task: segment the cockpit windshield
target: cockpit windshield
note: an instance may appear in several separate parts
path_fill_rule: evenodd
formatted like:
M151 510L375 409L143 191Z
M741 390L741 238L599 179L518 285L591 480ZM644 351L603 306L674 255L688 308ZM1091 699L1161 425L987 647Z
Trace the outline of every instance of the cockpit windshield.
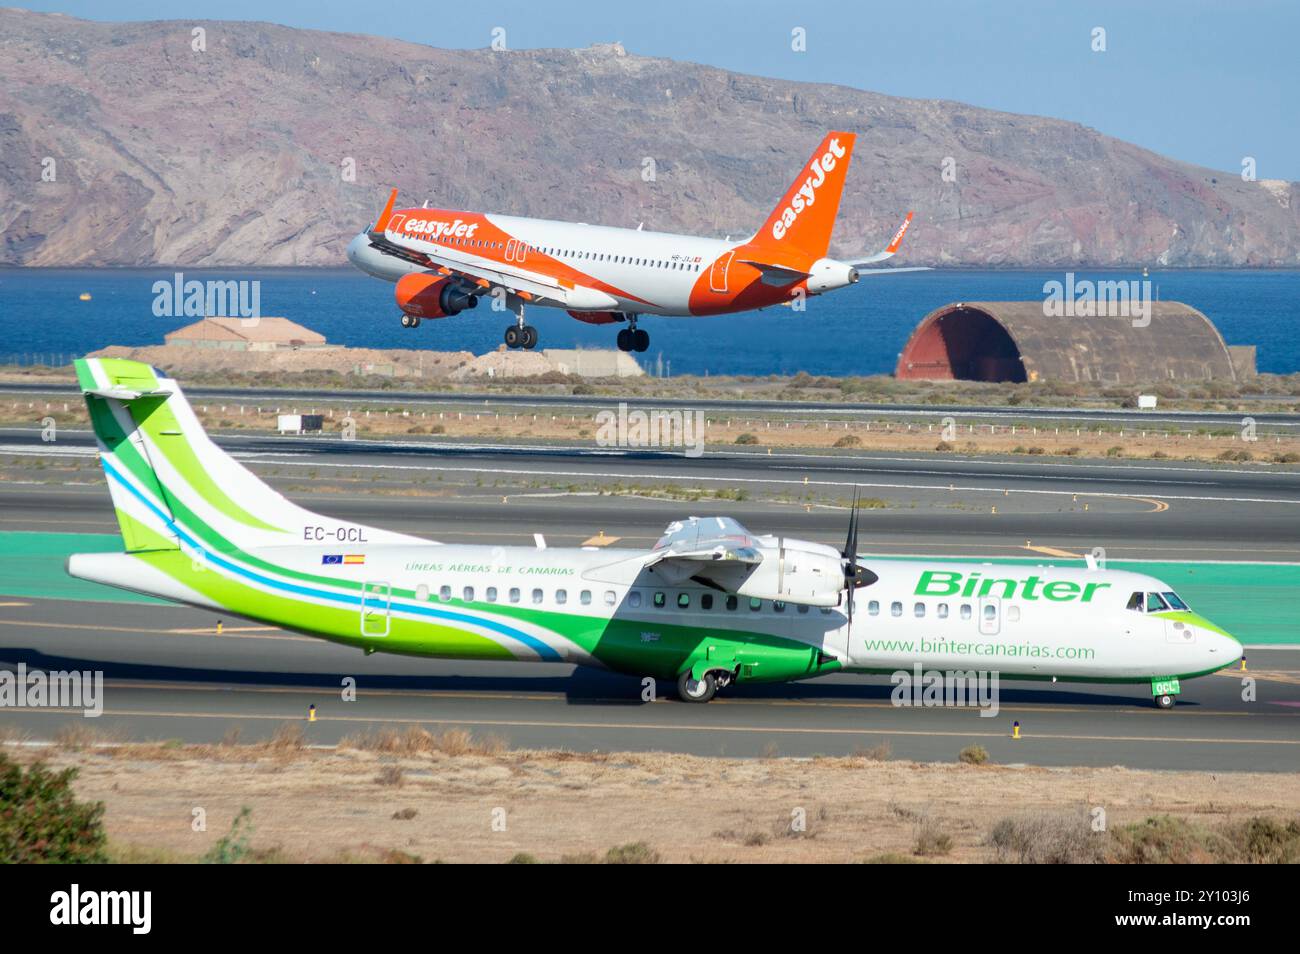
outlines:
M1188 610L1189 608L1185 602L1173 592L1164 592L1161 595L1167 604L1172 608L1176 610Z
M1126 609L1138 612L1155 613L1172 610L1180 610L1185 611L1189 609L1188 605L1175 593L1170 590L1162 593L1152 592L1136 592L1132 593L1127 603Z

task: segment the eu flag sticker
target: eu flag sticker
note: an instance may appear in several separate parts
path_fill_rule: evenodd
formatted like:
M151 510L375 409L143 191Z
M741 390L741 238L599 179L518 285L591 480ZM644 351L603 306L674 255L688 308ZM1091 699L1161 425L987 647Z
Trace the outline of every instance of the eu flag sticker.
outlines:
M327 554L322 556L322 565L338 565L343 563L343 556L340 554Z

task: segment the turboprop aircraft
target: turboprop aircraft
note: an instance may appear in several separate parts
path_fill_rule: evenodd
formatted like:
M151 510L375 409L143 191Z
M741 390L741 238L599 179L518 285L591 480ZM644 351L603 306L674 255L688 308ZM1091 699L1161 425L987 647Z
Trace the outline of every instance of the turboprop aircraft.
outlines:
M1212 673L1241 659L1242 647L1232 636L1191 610L1166 583L1133 572L860 558L855 505L843 549L790 538L754 535L730 517L692 517L673 523L650 550L437 544L421 538L312 513L273 490L209 440L176 382L144 363L97 357L76 362L126 552L72 555L66 569L72 576L262 622L372 652L467 659L560 661L675 682L681 699L701 703L732 684L786 681L842 671L893 672L914 668L996 671L1001 677L1150 684L1160 707L1172 707L1182 679Z
M526 304L565 309L574 319L593 324L623 323L616 340L623 351L645 352L649 345L649 333L638 327L638 315L691 316L729 314L785 303L848 286L867 276L921 270L917 268L867 268L895 255L913 216L909 212L885 249L840 260L826 257L855 140L853 132L829 132L757 233L742 242L729 240L427 207L396 209L396 188L372 228L357 235L346 250L350 262L368 274L396 283L395 294L404 327L418 327L423 319L448 317L475 307L482 295L496 296L515 318L504 332L507 347L531 349L538 343L537 330L525 322Z

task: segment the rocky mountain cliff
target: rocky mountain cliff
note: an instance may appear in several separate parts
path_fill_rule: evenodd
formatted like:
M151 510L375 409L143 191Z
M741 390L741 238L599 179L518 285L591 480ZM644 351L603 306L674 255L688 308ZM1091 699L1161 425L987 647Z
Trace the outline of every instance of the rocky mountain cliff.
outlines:
M971 266L1176 265L1300 265L1300 186L1284 182L1243 182L1239 175L1182 164L1070 122L994 112L952 102L902 99L847 88L744 76L709 67L630 55L616 44L575 51L441 50L378 37L313 32L260 23L195 21L110 24L0 9L0 263L35 265L343 265L346 242L373 218L393 184L409 202L717 235L747 235L758 226L826 130L840 127L860 134L832 248L842 253L880 248L908 208L918 215L899 262ZM205 29L205 50L194 50L194 27ZM956 181L942 176L949 156Z

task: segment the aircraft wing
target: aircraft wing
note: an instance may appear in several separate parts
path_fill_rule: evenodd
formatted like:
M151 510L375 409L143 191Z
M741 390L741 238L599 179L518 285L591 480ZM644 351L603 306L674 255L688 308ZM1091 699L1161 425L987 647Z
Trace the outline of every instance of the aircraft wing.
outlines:
M382 252L413 263L432 271L453 272L533 298L547 298L562 304L571 304L572 287L567 288L558 280L532 271L506 266L491 260L480 258L470 252L440 248L431 242L408 237L392 231L387 231L381 234L370 233L371 245Z
M470 249L452 248L401 232L401 217L392 214L396 193L394 188L383 213L368 234L371 246L383 253L444 274L458 273L481 287L501 287L528 300L547 299L561 305L586 311L617 306L617 300L601 291L514 265L509 265L477 255Z
M762 552L754 538L738 521L728 517L691 518L670 524L654 547L645 565L654 569L669 585L693 578L731 588L714 579L716 574L731 578L738 571L743 574L763 561Z
M846 256L843 260L849 262L853 267L858 268L887 260L896 254L913 219L914 213L909 211L887 247L883 250L867 255Z

